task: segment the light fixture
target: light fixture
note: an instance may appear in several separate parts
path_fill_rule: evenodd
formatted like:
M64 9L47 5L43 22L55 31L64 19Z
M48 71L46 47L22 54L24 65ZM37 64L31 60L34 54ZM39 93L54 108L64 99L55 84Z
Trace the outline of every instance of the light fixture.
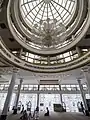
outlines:
M44 48L48 47L49 48L54 47L59 44L65 41L67 37L65 25L64 27L64 24L60 23L58 25L57 19L53 19L53 20L49 18L45 20L41 20L39 23L39 26L38 24L34 24L33 29L31 31L34 35L33 34L31 39L33 40L37 39L37 37L36 38L35 34L39 36L38 37L39 38L41 43L42 43L42 47Z

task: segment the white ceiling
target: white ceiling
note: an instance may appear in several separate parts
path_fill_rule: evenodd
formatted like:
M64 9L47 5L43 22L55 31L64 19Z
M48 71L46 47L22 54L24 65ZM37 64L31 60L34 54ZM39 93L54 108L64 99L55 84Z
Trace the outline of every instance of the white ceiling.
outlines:
M19 79L22 78L23 78L23 84L39 84L39 81L42 80L59 80L60 84L77 84L77 78L79 78L83 81L81 82L84 83L86 82L82 71L81 69L77 69L70 71L62 73L56 73L50 74L46 73L48 74L40 73L35 73L28 71L20 69L18 72L16 82L17 85L19 83ZM3 74L1 73L0 81L4 80L2 81L8 81L10 82L12 75L12 73L9 69L9 72L5 71L7 72Z

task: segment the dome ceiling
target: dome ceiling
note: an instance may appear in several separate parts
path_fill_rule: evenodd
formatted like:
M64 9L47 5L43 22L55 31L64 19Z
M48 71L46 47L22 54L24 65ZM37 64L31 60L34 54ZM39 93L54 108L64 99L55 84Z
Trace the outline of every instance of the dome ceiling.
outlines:
M77 0L20 0L20 7L21 13L24 19L30 26L34 26L37 25L37 27L43 26L42 23L43 22L47 22L49 18L50 20L51 23L56 21L56 25L60 25L58 24L62 23L66 26L67 23L70 22L71 17L72 18L74 11L76 7Z
M87 26L88 22L87 23L88 14L86 17L86 11L85 6L87 5L85 1L83 0L78 0L80 1L74 0L19 0L13 1L9 0L12 2L8 5L7 13L10 15L11 12L11 16L7 16L8 24L11 31L15 39L19 43L25 48L31 52L36 54L41 55L50 56L59 54L68 50L74 46L81 40L83 36L86 32L88 28ZM83 25L83 21L84 19L85 23ZM82 28L85 28L85 30L83 29L82 31ZM9 6L13 5L12 6L12 7ZM83 35L82 33L83 31Z
M33 41L35 45L36 44L38 48L45 49L46 51L47 47L49 49L57 49L62 43L67 44L66 40L67 36L66 31L66 26L68 22L69 24L71 20L74 14L74 13L76 6L77 1L75 0L71 1L73 0L21 0L19 6L20 4L20 11L23 19L26 24L31 28L31 32L33 33L31 36L31 41Z

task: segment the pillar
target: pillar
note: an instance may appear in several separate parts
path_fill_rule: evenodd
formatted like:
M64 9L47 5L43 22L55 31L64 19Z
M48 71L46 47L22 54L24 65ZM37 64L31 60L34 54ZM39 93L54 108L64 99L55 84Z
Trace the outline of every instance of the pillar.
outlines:
M7 115L10 102L13 91L15 83L17 73L17 69L14 69L12 75L11 81L9 86L6 99L4 105L0 119L1 120L6 120Z
M61 105L63 102L62 97L62 93L60 93L60 97ZM61 85L59 85L59 88L61 92Z
M23 80L23 78L20 79L20 84L18 86L18 90L16 94L15 106L14 104L15 108L13 113L16 114L17 114L17 108L19 99L21 87Z
M84 76L86 80L89 93L90 95L90 76L88 72L88 67L84 68L82 68L82 70L84 74Z
M77 52L79 56L81 56L81 52L80 48L76 46L76 52Z
M77 79L79 80L77 80L79 85L82 98L84 104L85 110L85 115L88 116L89 114L88 107L86 102L86 98L84 93L82 83L81 85L81 80Z
M50 56L48 56L47 59L48 65L50 65Z
M39 91L40 85L38 85L38 89L37 98L37 106L39 112Z
M23 48L21 48L19 55L20 59L21 57L23 52Z

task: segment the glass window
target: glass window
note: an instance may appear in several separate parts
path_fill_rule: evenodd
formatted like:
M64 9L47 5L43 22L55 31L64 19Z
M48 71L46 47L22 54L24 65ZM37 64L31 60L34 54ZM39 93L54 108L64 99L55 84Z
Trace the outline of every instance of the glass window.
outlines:
M68 52L63 54L65 58L66 57L70 56L69 53L70 52Z
M14 88L16 91L18 89L18 85L15 85Z
M37 0L32 1L30 0L27 1L25 0L20 0L20 8L21 14L26 22L31 26L34 24L34 26L35 28L39 26L40 23L43 27L42 22L42 21L46 21L48 19L55 20L53 21L58 21L58 24L62 23L61 22L65 24L66 24L69 19L70 21L71 16L72 18L73 12L75 9L76 5L75 2L76 4L75 0L69 0L71 1L66 0L60 1L62 0L54 0L56 1L52 0L54 1L50 0L42 0L44 1L39 0L35 1Z
M66 111L69 112L78 112L78 110L77 103L82 101L82 99L81 94L63 94L62 97L64 104L65 102L66 107Z
M76 87L76 85L71 85L71 87Z
M34 54L28 53L28 57L34 58Z
M27 58L28 62L29 62L33 63L33 59L29 58Z
M90 99L90 94L86 94L86 99Z
M23 85L23 87L28 87L28 85Z
M2 110L4 105L7 94L8 93L0 93L0 110Z
M70 51L70 55L72 55L72 51Z
M4 89L4 85L0 85L0 90L3 90Z
M17 51L12 51L13 54L17 54Z
M34 111L37 105L37 94L27 94L21 93L19 99L19 101L21 101L25 108L26 110L27 108L27 103L30 102L31 102L31 111Z
M84 85L83 86L83 90L87 90L88 89L86 84Z
M40 63L40 61L39 60L35 60L35 63Z
M63 58L63 55L60 55L60 58Z
M23 90L23 84L21 87L21 90Z
M5 87L9 87L9 85L5 85Z
M87 49L82 49L82 51L87 52L89 50Z
M74 57L72 58L77 58L78 56L78 54L76 54L72 56Z
M60 94L40 94L40 111L45 111L47 106L48 108L49 106L49 109L50 111L54 111L53 106L53 104L60 104Z
M68 57L66 59L65 57L65 62L68 62L72 60L70 59L72 58Z
M67 90L71 90L71 86L70 85L66 85L66 88Z

